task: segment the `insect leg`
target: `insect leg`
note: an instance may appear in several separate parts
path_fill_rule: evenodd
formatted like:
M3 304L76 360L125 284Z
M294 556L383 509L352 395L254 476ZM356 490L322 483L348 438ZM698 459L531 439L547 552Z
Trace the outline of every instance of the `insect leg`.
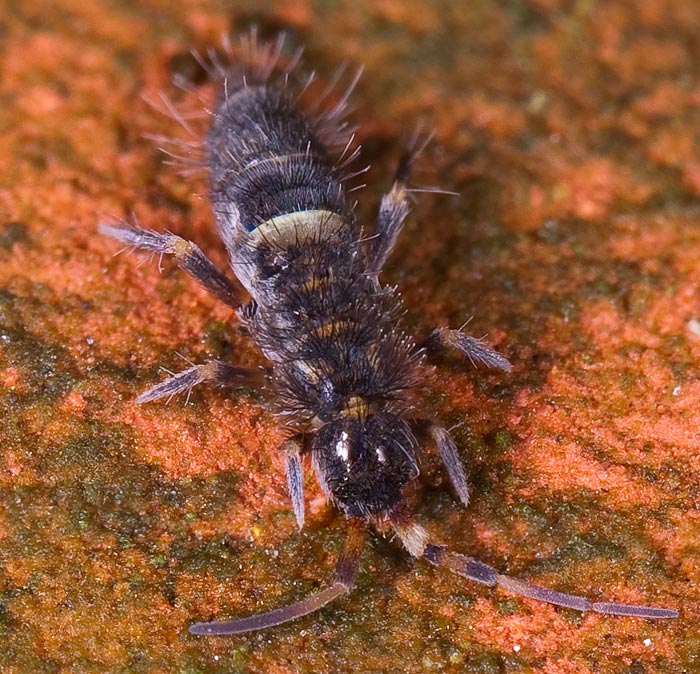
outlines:
M419 147L417 134L402 155L400 159L395 173L393 185L389 193L383 196L380 206L375 234L370 240L370 248L368 252L368 268L372 274L379 274L394 247L404 221L410 210L407 184L411 174L415 160L430 139L429 137Z
M197 245L171 233L161 233L131 225L115 226L101 223L98 228L99 232L118 240L130 247L162 254L172 255L177 265L191 276L219 300L234 308L241 307L247 296L242 287L228 278L211 262Z
M453 439L447 430L442 426L435 423L431 423L428 430L436 444L438 450L451 482L461 502L467 507L469 500L469 491L466 477L463 465L458 454L456 445Z
M420 191L437 192L441 191L428 188L412 190L407 187L416 160L433 138L433 133L423 134L417 128L401 156L396 170L392 187L389 193L383 196L380 206L375 234L370 240L370 247L368 251L368 270L373 274L379 274L394 247L404 221L410 210L408 199L409 191Z
M423 553L424 558L436 566L446 568L468 579L490 586L499 586L515 594L560 606L585 612L590 611L608 615L620 615L647 618L678 618L678 612L673 609L605 602L594 602L585 597L559 592L501 574L487 564L464 555L448 551L444 546L428 544Z
M444 328L437 328L424 340L417 346L424 349L430 354L436 354L451 349L457 349L475 365L480 364L507 372L511 372L511 365L506 357L486 345L483 340L465 334L459 330Z
M170 377L140 394L134 401L138 404L146 403L166 397L171 397L184 391L188 391L200 383L208 382L218 386L224 386L232 388L258 388L266 383L264 370L241 368L216 360L210 360L203 364L193 366Z
M370 247L368 253L368 268L372 274L379 274L383 267L389 255L394 247L403 223L410 210L408 203L406 187L404 182L398 180L393 183L391 191L382 198L380 206L375 235L370 241Z
M301 454L302 444L300 439L297 436L286 441L284 446L285 452L285 465L288 488L292 502L294 512L299 529L303 528L305 516L305 510L303 486L303 474L301 462Z
M197 635L225 635L236 634L268 628L288 622L318 610L340 596L350 591L354 585L365 537L367 522L361 519L351 518L348 522L348 531L341 554L336 565L334 583L313 595L285 607L243 618L229 621L202 623L194 623L189 628L190 633Z

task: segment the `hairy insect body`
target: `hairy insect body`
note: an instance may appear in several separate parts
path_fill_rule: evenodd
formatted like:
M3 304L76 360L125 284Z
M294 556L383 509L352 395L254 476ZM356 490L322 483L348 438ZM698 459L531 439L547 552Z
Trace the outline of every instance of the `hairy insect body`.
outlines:
M262 387L286 434L284 446L287 480L297 523L304 525L303 456L308 454L324 493L348 516L348 535L337 565L333 584L306 599L276 610L231 621L193 624L189 631L198 634L232 634L278 625L316 610L352 588L367 526L387 521L410 553L471 580L581 611L659 618L676 616L675 610L601 602L554 591L499 574L494 568L430 542L427 532L412 517L402 495L406 485L418 475L418 428L434 442L459 499L468 504L467 480L457 449L447 429L436 421L416 418L414 397L425 380L424 357L453 348L474 362L509 372L509 360L477 339L454 329L438 328L417 344L402 327L403 308L395 289L381 285L377 278L396 241L409 208L406 187L416 150L409 150L400 161L391 190L383 197L373 235L364 238L349 201L341 168L330 159L325 137L341 138L344 100L318 117L302 114L289 87L269 79L283 44L257 45L253 35L241 45L254 65L241 66L236 51L226 40L223 46L231 61L223 65L214 55L204 67L223 84L204 143L204 163L209 175L212 207L237 283L220 272L196 245L177 236L131 226L100 226L103 233L142 250L172 255L177 264L213 294L234 309L271 365L267 375L216 360L195 365L142 393L136 402L148 402L173 395L204 382L231 387ZM167 109L188 128L170 104Z
M226 246L232 244L239 228L249 231L269 227L273 218L302 213L306 215L288 219L283 218L283 222L306 222L309 226L322 224L324 217L341 222L350 229L355 227L354 215L340 181L329 160L324 146L316 139L312 126L302 113L294 108L289 94L264 85L233 80L220 98L215 117L207 135L205 146L210 179L212 204Z
M252 337L272 364L273 402L287 429L318 431L311 448L312 461L324 492L350 516L367 517L388 511L400 501L402 487L417 475L414 435L400 415L406 403L405 396L416 385L416 369L423 357L411 339L397 326L402 311L398 297L390 288L382 288L368 269L354 214L349 206L343 184L308 121L293 106L288 96L269 87L242 85L222 95L205 144L211 170L211 195L217 222L233 266L256 303L246 320Z

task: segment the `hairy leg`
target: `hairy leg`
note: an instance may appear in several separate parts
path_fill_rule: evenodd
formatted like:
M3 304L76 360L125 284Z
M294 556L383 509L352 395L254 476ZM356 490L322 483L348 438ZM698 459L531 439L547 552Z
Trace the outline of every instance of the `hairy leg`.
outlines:
M469 500L469 491L466 476L463 465L458 454L456 445L453 439L447 430L441 425L434 423L430 423L428 430L436 445L451 482L461 502L467 507Z
M421 142L417 133L400 158L395 174L393 185L389 193L384 196L381 201L375 233L371 238L368 253L368 268L371 274L379 274L394 247L406 217L410 210L407 184L410 178L416 158L423 150L430 139L430 135Z
M141 404L176 395L184 391L189 391L198 384L207 382L219 386L234 388L258 388L265 385L265 372L261 369L253 369L241 368L216 360L210 360L203 364L195 365L174 375L143 392L135 399L136 403Z
M429 355L438 354L451 349L456 349L469 359L475 365L480 364L507 372L511 372L511 365L506 357L489 347L480 339L465 334L458 330L443 328L437 328L424 340L417 346L426 350Z
M206 256L197 245L171 233L162 233L129 225L114 226L106 224L99 224L99 232L136 249L151 251L155 253L171 255L178 266L185 271L213 295L231 307L238 308L246 301L247 295L242 286L226 277Z
M303 485L303 472L301 462L302 442L299 437L292 437L284 443L285 457L285 467L288 487L296 520L300 531L303 527L305 516L305 509Z

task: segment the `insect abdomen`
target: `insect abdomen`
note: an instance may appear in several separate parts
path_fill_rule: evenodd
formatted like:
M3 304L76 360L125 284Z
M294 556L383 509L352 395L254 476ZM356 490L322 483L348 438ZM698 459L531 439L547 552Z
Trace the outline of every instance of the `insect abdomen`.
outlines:
M294 105L288 94L267 85L243 85L234 90L227 90L220 100L206 142L210 174L212 202L225 240L235 235L232 225L240 231L251 232L264 223L283 215L307 211L330 212L349 222L354 220L339 179L323 145L316 136L310 122Z

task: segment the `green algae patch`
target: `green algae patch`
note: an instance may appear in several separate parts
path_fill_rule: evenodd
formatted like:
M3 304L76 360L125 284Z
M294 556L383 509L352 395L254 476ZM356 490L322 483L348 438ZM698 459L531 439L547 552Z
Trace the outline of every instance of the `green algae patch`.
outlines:
M10 252L12 248L15 244L26 244L30 242L29 232L26 224L22 222L12 221L0 226L0 247Z

